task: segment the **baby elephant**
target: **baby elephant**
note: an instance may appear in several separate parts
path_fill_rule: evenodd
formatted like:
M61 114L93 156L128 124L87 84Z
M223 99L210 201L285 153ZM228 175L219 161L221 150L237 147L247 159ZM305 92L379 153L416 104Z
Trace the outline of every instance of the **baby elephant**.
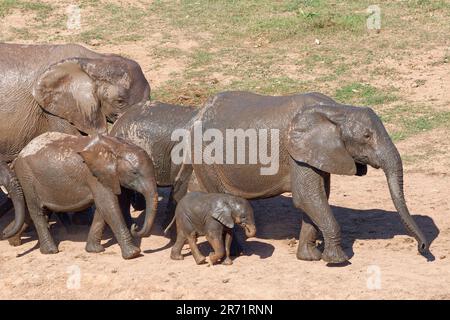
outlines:
M38 234L41 252L45 254L57 253L58 250L48 230L47 212L66 212L83 210L95 204L96 210L93 223L88 238L86 250L90 252L98 252L104 250L98 237L104 226L104 221L109 225L120 246L123 258L128 259L136 257L140 254L140 249L133 243L133 239L123 217L118 197L122 192L122 187L141 193L145 197L147 204L146 215L143 230L150 230L156 214L157 190L152 161L144 150L121 139L105 136L73 136L55 132L43 134L30 142L19 155L14 165L14 170L23 189L30 216ZM15 233L24 230L23 225L15 227ZM142 233L135 230L134 224L131 233L138 235Z
M230 258L230 247L232 239L232 229L235 223L244 228L247 237L255 237L256 231L252 207L247 200L227 194L195 192L191 192L182 198L177 206L174 218L165 231L166 232L176 220L177 232L177 239L171 251L171 258L175 260L182 260L181 250L187 239L191 250L197 264L201 264L205 262L205 258L200 252L196 244L197 236L206 236L206 238L214 250L209 256L211 264L215 264L226 255L223 264L229 265L233 264Z

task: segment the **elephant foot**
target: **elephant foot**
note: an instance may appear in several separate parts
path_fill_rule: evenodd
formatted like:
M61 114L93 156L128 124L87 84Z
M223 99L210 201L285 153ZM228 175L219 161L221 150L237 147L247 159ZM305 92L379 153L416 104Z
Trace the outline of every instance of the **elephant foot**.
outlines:
M182 260L184 259L183 255L179 254L180 253L175 253L171 252L170 258L173 260Z
M324 251L322 255L322 260L326 261L326 262L335 264L342 263L343 263L349 260L348 256L346 255L340 246L329 246L325 245L325 247Z
M13 247L20 246L22 243L20 234L19 236L15 236L11 238L8 239L8 241L10 245L11 246L15 246Z
M48 244L42 245L41 243L40 248L40 252L43 254L55 254L59 252L58 248L53 244Z
M197 265L200 265L206 263L206 257L205 257L201 255L202 256L196 257L194 257L195 260Z
M312 244L308 244L304 245L303 244L299 244L297 252L297 259L301 260L310 261L317 261L321 260L322 256L321 252L316 246Z
M105 251L105 248L98 242L87 242L85 248L86 251L92 253L99 253Z
M141 251L140 248L133 245L126 245L128 246L124 246L122 250L122 257L125 259L131 259L135 258L139 256Z
M232 265L233 263L233 262L229 257L225 259L222 264L225 265Z
M210 263L213 265L217 264L220 259L215 253L210 253L209 258Z

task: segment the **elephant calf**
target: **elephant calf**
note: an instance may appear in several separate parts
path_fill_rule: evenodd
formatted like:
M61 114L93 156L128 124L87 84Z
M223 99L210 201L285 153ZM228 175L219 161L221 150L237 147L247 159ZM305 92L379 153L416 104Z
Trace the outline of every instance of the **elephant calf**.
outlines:
M183 197L177 206L174 218L165 231L166 233L176 220L177 232L177 239L171 251L171 258L175 260L182 260L181 250L187 239L191 250L197 264L201 264L205 262L205 258L200 252L196 244L197 236L201 236L205 235L207 239L214 251L209 256L211 264L215 264L225 256L224 264L228 265L232 264L230 257L230 247L232 239L232 229L235 223L244 228L247 237L255 237L256 231L252 207L247 200L235 196L224 194L196 192L192 192Z
M148 235L155 219L157 202L157 190L152 161L144 150L121 139L107 136L73 136L61 133L53 132L43 134L30 142L20 153L14 165L14 170L23 189L30 216L38 234L41 252L45 254L57 253L58 250L49 232L46 211L60 212L77 211L83 210L95 204L96 210L86 246L87 252L99 252L104 250L100 243L102 233L106 222L112 230L121 248L123 259L130 259L140 255L140 249L135 244L122 214L118 197L123 191L131 189L144 195L146 202L146 214L143 229L136 232L136 226L132 226L131 233L136 236ZM8 233L16 234L22 230L24 218L16 214L16 223L12 224Z

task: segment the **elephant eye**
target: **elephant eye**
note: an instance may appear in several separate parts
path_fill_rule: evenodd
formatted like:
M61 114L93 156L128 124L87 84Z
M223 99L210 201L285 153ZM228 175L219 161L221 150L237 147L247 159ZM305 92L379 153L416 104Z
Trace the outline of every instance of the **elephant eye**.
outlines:
M365 132L364 135L363 135L366 140L369 140L372 136L371 132Z

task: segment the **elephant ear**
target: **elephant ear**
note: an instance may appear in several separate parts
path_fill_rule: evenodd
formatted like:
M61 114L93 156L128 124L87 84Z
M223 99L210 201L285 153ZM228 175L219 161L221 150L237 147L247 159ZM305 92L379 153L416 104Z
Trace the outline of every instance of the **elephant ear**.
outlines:
M95 82L91 76L83 70L89 59L79 58L71 58L57 63L51 66L39 76L35 84L33 90L33 96L39 104L45 111L68 121L81 131L90 134L97 132L106 132L106 121L105 117L101 111L100 104L97 94L97 87Z
M97 134L90 143L81 151L79 153L90 170L100 183L111 190L114 194L119 195L121 192L120 182L118 176L118 168L117 157L112 149L102 137Z
M332 174L351 175L356 174L356 169L355 162L346 149L344 143L341 138L340 130L337 123L343 119L336 121L341 116L327 112L323 112L326 106L321 105L307 108L295 116L291 122L288 134L287 148L292 158L297 161L306 163L311 166ZM338 108L335 106L330 106L327 108Z
M220 199L216 204L216 205L212 213L212 217L220 222L224 225L229 228L233 228L234 226L234 222L232 216L232 210L230 206Z

